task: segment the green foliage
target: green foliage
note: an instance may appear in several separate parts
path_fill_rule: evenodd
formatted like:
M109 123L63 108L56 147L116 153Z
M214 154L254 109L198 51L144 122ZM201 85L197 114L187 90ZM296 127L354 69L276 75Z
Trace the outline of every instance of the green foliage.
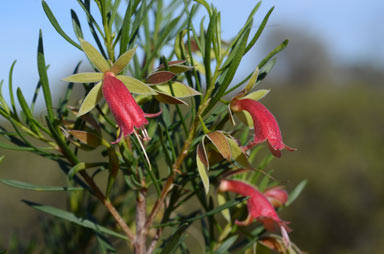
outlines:
M59 247L67 253L114 253L120 250L138 253L189 253L187 241L190 232L199 232L204 241L199 244L209 253L229 253L248 250L264 236L266 231L260 226L247 230L237 225L236 221L250 213L245 207L247 196L234 198L229 195L222 195L218 205L216 194L221 180L233 177L248 179L262 191L279 183L265 169L272 159L271 155L254 162L257 149L247 152L248 135L247 126L239 124L234 127L229 124L231 103L221 98L237 88L243 89L232 101L245 97L256 101L268 94L269 90L251 91L269 72L276 61L273 57L287 46L288 41L284 41L264 58L253 72L236 86L232 82L243 58L255 44L265 27L273 8L265 16L257 31L253 33L253 18L261 3L257 4L236 36L229 42L221 41L221 12L203 0L195 1L129 1L125 6L119 1L94 0L98 13L94 13L89 0L77 0L84 12L95 46L86 38L78 15L72 9L71 18L76 39L72 39L62 28L46 2L41 2L47 17L58 33L67 41L86 55L95 72L78 73L78 63L72 75L62 79L68 82L68 87L58 106L53 103L45 60L42 31L39 35L37 57L38 71L40 80L30 107L20 88L16 93L22 112L17 113L12 84L12 74L15 64L11 66L9 81L10 106L0 95L0 114L11 124L13 131L1 128L1 147L5 149L30 152L58 163L65 174L68 187L37 185L16 180L0 179L2 183L18 188L35 191L63 191L67 196L67 208L63 208L24 201L29 206L51 216L44 230L51 229L53 233L45 237L40 251L53 252ZM32 111L41 88L43 92L46 110L45 123ZM202 20L197 30L192 21L199 7L204 7L208 14L207 28ZM86 93L81 105L70 99L74 86L82 86ZM292 192L287 205L297 198L306 183L302 183ZM226 214L227 222L222 222L222 214ZM125 7L124 15L118 12ZM168 45L175 45L170 51ZM78 242L73 236L80 236Z

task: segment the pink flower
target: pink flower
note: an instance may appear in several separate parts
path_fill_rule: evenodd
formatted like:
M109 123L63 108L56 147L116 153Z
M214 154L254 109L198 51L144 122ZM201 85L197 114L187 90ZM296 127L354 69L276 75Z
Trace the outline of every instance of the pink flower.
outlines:
M246 220L241 222L236 220L235 223L238 225L245 226L251 224L255 220L259 221L263 223L265 229L269 231L273 231L276 227L280 228L282 234L288 246L290 243L287 231L288 232L291 231L286 222L281 220L278 216L273 206L268 200L262 193L252 186L248 184L241 181L235 180L222 180L218 189L223 192L227 191L234 192L243 196L247 196L251 197L247 200L248 216Z
M234 112L238 112L244 110L250 113L253 120L255 133L253 141L249 143L246 149L252 148L254 146L267 140L271 152L274 156L279 157L281 156L281 150L286 149L289 151L293 151L297 149L288 146L283 143L281 132L278 124L275 118L272 114L264 105L257 101L250 99L238 99L236 98L231 101L231 108Z
M143 139L148 140L150 139L144 125L148 124L146 117L155 117L161 114L161 112L154 114L148 114L144 113L133 97L128 89L123 82L116 78L114 73L110 72L105 72L103 79L102 91L105 99L111 111L114 116L117 123L120 128L120 134L117 140L112 143L117 143L121 140L122 136L126 136L132 134L136 130L133 128L141 129L143 134Z
M264 195L272 205L276 208L280 207L286 203L288 199L288 193L284 190L282 186L275 186L264 191Z

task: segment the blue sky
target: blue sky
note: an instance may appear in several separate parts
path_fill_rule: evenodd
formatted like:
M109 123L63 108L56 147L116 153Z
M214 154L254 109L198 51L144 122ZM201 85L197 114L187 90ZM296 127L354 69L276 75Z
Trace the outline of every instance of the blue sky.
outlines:
M329 50L333 59L341 63L346 62L371 61L384 67L384 30L382 26L384 22L384 1L376 0L359 1L351 0L324 0L320 1L300 0L265 0L257 14L255 24L259 23L269 9L275 5L275 9L270 19L267 29L271 30L281 27L290 26L295 27L322 40ZM36 52L39 28L43 29L46 62L51 65L49 72L52 87L60 84L60 78L64 77L71 72L71 67L81 59L85 60L82 52L70 45L59 36L50 24L43 11L40 0L19 0L17 1L4 1L0 10L0 26L2 31L0 53L0 79L7 81L9 68L14 60L17 59L14 75L15 87L19 86L29 92L35 86L38 79L36 61ZM222 27L224 38L230 38L243 24L253 6L258 2L254 0L211 0L222 13ZM47 0L58 20L66 32L74 38L70 18L70 8L80 11L77 2L73 0L58 1L54 0ZM85 19L82 14L80 18L85 28Z

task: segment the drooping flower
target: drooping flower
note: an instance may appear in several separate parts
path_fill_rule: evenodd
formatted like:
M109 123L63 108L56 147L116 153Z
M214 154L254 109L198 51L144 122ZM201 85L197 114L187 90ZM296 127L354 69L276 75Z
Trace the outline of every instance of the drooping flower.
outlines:
M286 203L288 199L288 194L286 190L284 190L282 186L275 186L264 191L264 195L272 205L276 208L280 207Z
M257 101L250 99L240 99L234 98L231 102L230 108L235 112L244 111L248 111L253 120L254 128L254 140L247 145L246 149L251 148L257 144L268 141L269 148L272 154L277 157L281 157L281 150L286 149L289 151L297 150L288 146L283 143L281 132L278 124L275 118L271 112L261 103Z
M262 222L266 230L272 231L276 228L280 228L283 237L288 246L290 242L287 232L291 231L287 225L288 223L280 219L273 206L268 200L264 194L259 191L254 187L244 182L237 180L225 180L225 179L220 182L219 190L223 192L230 191L239 194L243 196L247 196L250 198L247 200L248 216L244 221L240 221L236 220L235 223L238 225L245 226L251 224L255 220Z
M137 103L126 86L125 86L123 82L116 78L114 73L110 72L106 72L103 78L102 91L105 99L111 111L115 118L117 123L120 128L120 134L118 138L114 143L118 143L121 138L131 134L135 132L135 128L142 130L143 139L148 140L150 139L144 125L148 124L146 117L155 117L161 114L161 112L153 114L146 114Z

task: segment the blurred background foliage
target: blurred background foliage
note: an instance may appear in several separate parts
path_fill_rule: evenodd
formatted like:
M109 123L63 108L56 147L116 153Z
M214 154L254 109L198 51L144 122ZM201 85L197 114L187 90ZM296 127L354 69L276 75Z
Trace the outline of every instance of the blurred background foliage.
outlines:
M290 190L303 179L308 179L308 185L300 197L290 208L283 212L281 217L292 222L292 237L301 249L310 253L381 253L384 248L384 181L383 169L384 139L384 72L373 64L368 62L346 64L334 63L321 39L294 28L281 27L272 30L264 40L264 48L260 52L267 52L274 43L284 38L290 38L290 45L278 57L277 65L265 81L260 84L261 88L272 89L271 95L263 99L263 103L272 111L278 120L286 143L291 146L299 148L297 152L285 154L279 159L274 159L268 168L275 169L275 174ZM29 199L61 207L66 194L28 192L0 184L0 248L9 244L14 253L21 253L44 237L48 237L40 226L47 225L46 216L32 209L27 208L21 199ZM57 165L28 153L14 153L1 150L1 154L7 158L1 165L1 177L41 184L61 185L64 178L54 169ZM16 237L24 242L25 246L12 246L12 240ZM267 152L267 146L263 150Z

